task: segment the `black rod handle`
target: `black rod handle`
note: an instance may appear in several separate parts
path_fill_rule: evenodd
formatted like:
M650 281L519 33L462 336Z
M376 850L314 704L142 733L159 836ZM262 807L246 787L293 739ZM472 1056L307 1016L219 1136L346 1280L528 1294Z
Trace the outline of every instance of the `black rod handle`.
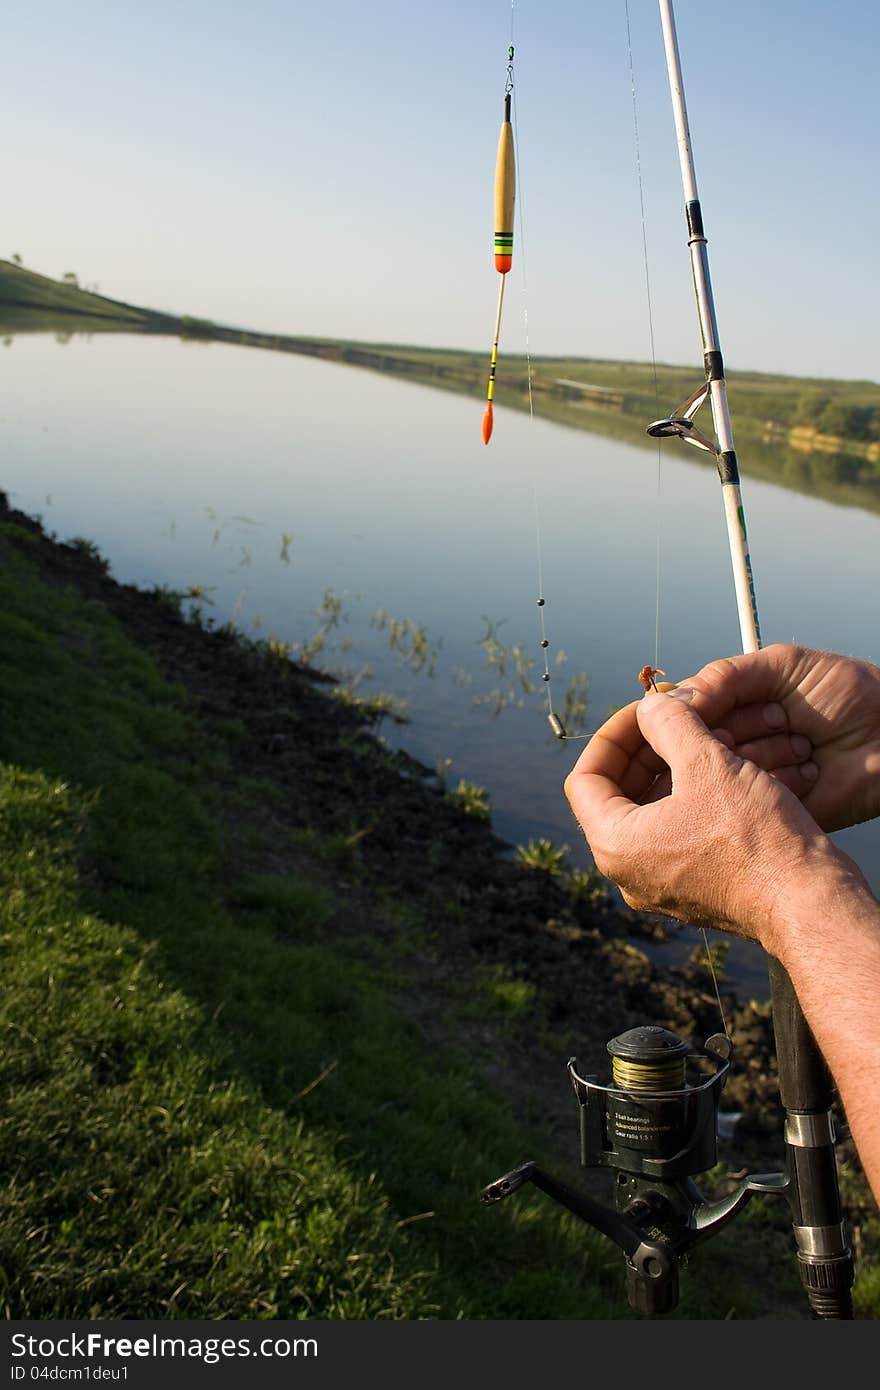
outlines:
M804 1016L790 977L778 960L769 956L768 963L781 1099L786 1111L824 1111L830 1108L833 1098L833 1085L827 1065Z
M835 1091L829 1069L804 1016L790 978L778 960L768 959L781 1098L786 1114L786 1149L789 1180L788 1191L802 1282L815 1317L823 1319L852 1319L853 1313L850 1290L853 1280L853 1257L843 1221L830 1111Z

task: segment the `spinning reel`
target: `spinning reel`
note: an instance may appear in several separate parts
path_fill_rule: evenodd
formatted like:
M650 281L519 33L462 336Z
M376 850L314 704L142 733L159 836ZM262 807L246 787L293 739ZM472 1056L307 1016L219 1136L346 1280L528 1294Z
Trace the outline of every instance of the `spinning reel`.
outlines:
M680 1269L691 1249L723 1228L755 1194L784 1195L797 1207L796 1188L791 1172L747 1176L732 1193L716 1201L706 1201L693 1179L717 1163L717 1109L730 1064L732 1044L724 1034L712 1035L696 1057L681 1038L661 1027L649 1025L630 1030L606 1044L612 1060L611 1084L601 1084L595 1076L580 1076L573 1058L567 1066L579 1107L582 1167L605 1167L614 1171L613 1206L606 1206L551 1176L533 1162L524 1163L483 1189L482 1203L495 1204L530 1183L616 1243L625 1254L628 1303L636 1312L652 1315L670 1312L678 1302ZM852 1262L847 1249L834 1255L830 1280L836 1287L829 1295L826 1259L813 1263L822 1265L821 1289L811 1301L818 1317L847 1317L838 1300L831 1311L828 1301L846 1294L852 1279Z

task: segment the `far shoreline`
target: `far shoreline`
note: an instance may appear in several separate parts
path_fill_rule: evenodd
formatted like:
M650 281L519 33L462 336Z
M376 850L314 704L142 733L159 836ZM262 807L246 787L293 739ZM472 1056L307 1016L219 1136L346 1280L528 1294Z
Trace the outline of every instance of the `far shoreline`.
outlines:
M755 477L840 505L880 512L880 384L730 370L727 378L743 478ZM72 279L58 282L0 258L0 333L68 331L78 323L84 332L123 331L226 344L311 357L361 368L481 400L485 397L487 365L481 352L270 333L217 323L205 318L153 310L84 290ZM499 360L495 404L656 452L658 443L646 435L646 425L665 409L673 412L701 380L700 368L665 364L650 363L555 356L502 355ZM713 460L695 449L684 449L691 461L713 468ZM667 448L682 449L676 440Z

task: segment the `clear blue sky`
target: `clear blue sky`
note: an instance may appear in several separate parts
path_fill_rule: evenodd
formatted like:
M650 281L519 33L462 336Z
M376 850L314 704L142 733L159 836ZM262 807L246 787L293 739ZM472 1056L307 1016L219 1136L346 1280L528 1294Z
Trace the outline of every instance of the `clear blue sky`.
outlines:
M4 257L19 252L29 267L57 276L70 269L109 295L255 327L320 335L489 349L497 285L491 257L493 168L510 31L511 0L334 0L333 4L290 0L154 0L143 6L107 0L15 0L7 6L0 74ZM729 366L879 380L877 275L880 4L873 0L737 0L736 5L678 0L677 21L723 346ZM515 0L517 114L530 338L533 351L645 359L649 354L624 0ZM630 0L658 358L698 363L699 348L683 227L681 190L656 0ZM501 351L523 348L522 241L518 238Z

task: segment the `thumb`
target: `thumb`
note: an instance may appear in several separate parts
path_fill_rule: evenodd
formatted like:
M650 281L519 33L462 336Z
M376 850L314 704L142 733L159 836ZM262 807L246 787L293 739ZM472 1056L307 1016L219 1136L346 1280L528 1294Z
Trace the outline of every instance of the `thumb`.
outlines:
M667 764L674 774L684 772L694 761L705 757L721 746L708 730L702 719L688 704L696 692L686 687L678 687L669 693L648 692L638 704L636 712L639 726L644 738Z

